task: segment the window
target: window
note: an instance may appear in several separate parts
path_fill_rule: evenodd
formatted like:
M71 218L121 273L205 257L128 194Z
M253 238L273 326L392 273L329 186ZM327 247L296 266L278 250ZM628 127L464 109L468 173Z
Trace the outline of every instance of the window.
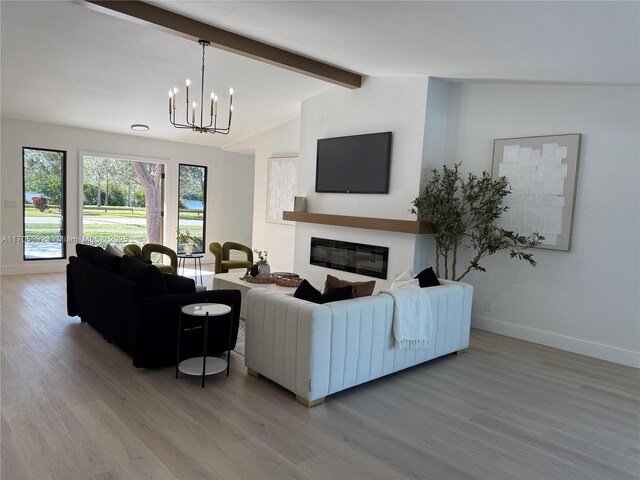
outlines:
M24 234L23 253L24 260L38 260L61 259L66 258L66 224L65 220L66 208L66 186L65 181L66 173L66 151L61 151L23 147L23 230Z
M82 235L84 243L104 247L109 244L122 248L129 243L143 244L150 243L162 244L163 237L164 167L162 163L140 161L134 159L103 155L82 154L82 180L83 190Z
M179 205L178 226L178 252L183 253L191 251L195 253L204 253L206 216L206 197L207 167L193 165L179 164L179 196L178 201Z

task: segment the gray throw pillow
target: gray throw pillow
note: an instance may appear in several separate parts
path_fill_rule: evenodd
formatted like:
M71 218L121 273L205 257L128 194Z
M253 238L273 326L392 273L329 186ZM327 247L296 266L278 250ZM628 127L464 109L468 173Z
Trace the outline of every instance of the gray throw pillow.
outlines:
M124 255L124 253L116 247L110 244L107 244L104 250L118 257L123 257Z

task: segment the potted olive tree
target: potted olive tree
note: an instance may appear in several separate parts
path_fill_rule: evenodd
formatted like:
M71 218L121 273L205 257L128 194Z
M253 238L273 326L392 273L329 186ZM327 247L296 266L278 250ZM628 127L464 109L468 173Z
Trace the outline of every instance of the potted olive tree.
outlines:
M441 171L434 169L431 177L420 196L413 200L411 212L417 214L420 221L432 223L436 252L435 272L438 277L460 281L472 270L487 271L480 263L482 259L502 250L509 250L510 257L526 261L532 266L536 265L533 254L526 250L539 244L545 238L536 233L526 236L498 227L495 223L509 207L503 204L504 198L511 192L506 177L501 177L494 181L486 170L480 176L470 173L465 179L461 176L459 163L450 167L445 165ZM464 248L472 249L473 255L468 265L460 271L457 267L460 252Z

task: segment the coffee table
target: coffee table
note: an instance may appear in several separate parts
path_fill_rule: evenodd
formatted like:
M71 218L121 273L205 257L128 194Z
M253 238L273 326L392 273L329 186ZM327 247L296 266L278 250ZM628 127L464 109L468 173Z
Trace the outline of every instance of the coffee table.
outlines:
M213 281L213 289L235 289L240 290L242 295L241 304L240 318L245 319L246 305L246 295L249 290L253 288L261 288L276 292L293 295L297 287L286 287L280 286L274 283L261 284L248 282L242 279L243 273L239 270L226 273L215 274ZM277 269L272 268L272 271L281 271Z

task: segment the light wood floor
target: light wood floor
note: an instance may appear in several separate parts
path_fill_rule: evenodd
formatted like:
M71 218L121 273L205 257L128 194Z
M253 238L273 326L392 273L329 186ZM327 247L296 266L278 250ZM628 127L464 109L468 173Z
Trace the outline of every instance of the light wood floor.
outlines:
M130 357L106 341L89 326L65 315L64 275L60 274L2 276L1 423L2 479L220 478L227 479L271 478L436 479L611 479L640 477L640 371L480 331L473 331L469 354L449 356L326 398L327 403L309 410L297 403L293 395L267 380L245 375L242 356L233 355L231 376L211 378L203 390L196 379L174 379L172 368L145 371L132 367Z

